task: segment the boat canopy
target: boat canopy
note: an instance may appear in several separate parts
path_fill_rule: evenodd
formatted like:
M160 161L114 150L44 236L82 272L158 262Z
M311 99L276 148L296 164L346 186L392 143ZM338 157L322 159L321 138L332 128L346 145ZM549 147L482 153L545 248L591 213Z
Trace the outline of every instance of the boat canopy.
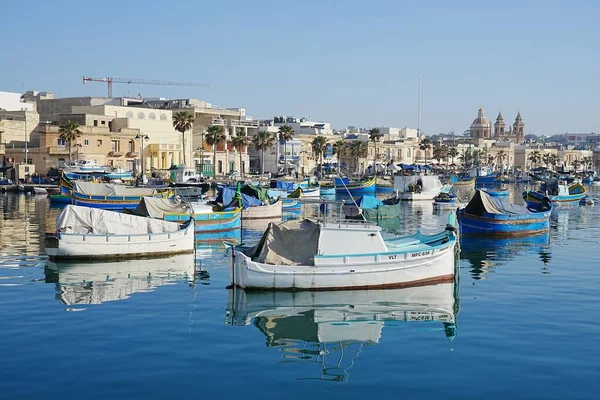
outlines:
M81 194L100 196L152 196L156 194L155 190L151 188L134 188L122 185L89 182L75 181L73 183L73 190Z
M269 223L268 228L257 245L251 248L247 249L244 253L254 261L256 262L275 265L314 265L314 256L318 251L320 231L319 224L313 222L305 219L306 220L293 220L280 223Z
M223 206L224 211L230 208L236 208L240 207L239 200L241 200L241 205L243 209L254 206L259 206L263 205L263 201L257 198L247 194L239 193L235 190L230 188L224 187L220 187L216 202Z
M494 214L514 215L529 214L535 213L526 207L521 205L517 205L513 203L503 201L498 198L494 198L487 193L481 190L477 190L475 194L465 208L465 213L473 215L480 216L485 213Z
M179 223L170 222L110 211L95 208L71 205L67 205L56 220L56 229L57 233L68 233L98 235L124 235L157 233L174 232L180 229Z
M154 197L143 197L137 207L132 211L132 215L161 219L164 219L165 214L190 214L190 209L185 203L178 199L166 199Z
M365 209L375 209L379 206L385 205L384 204L384 202L372 196L366 195L364 195L356 199L356 203L360 208Z
M276 181L271 181L271 188L281 189L283 190L290 191L294 190L299 186L298 183L285 181L275 180Z

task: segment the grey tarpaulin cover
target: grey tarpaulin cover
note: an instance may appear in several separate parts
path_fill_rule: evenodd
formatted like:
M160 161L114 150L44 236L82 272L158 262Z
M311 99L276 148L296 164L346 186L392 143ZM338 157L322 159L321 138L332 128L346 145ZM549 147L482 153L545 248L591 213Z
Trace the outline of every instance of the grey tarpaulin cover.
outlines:
M256 262L275 265L313 265L314 261L314 255L318 252L319 231L319 225L309 220L293 220L280 223L270 223L266 231L257 245L246 252Z
M56 231L64 233L97 234L109 234L122 235L173 232L180 229L179 223L169 222L94 208L70 205L67 205L57 219L56 224Z
M131 214L139 216L163 219L165 214L190 214L191 210L187 207L185 203L178 199L167 199L152 197L143 197L135 210Z
M78 181L74 181L73 191L83 194L89 195L112 196L151 196L155 194L155 190L151 188L133 188L122 185L99 183Z
M509 202L505 202L499 199L493 197L481 190L477 190L475 194L465 208L465 213L473 215L482 215L483 213L512 215L531 214L532 212L524 206L514 204Z

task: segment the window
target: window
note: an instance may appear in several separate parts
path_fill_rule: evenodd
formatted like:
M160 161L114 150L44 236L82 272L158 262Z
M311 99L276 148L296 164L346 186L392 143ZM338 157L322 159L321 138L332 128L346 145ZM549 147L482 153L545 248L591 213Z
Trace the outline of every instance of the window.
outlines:
M167 120L168 118L166 114L162 113L160 116L160 120Z
M155 114L154 113L150 113L148 117L150 120L155 120L156 118Z
M218 173L221 174L222 174L222 162L220 159L218 162Z
M120 150L120 141L118 140L112 140L111 143L111 151L114 152L119 152Z
M66 141L62 138L58 138L57 141L57 145L60 147L62 147L66 145Z
M29 173L29 167L27 166L24 167L24 172L27 173Z
M88 139L84 139L84 145L87 146L89 145L89 140Z
M106 125L106 121L101 121L101 125Z
M145 117L144 113L140 112L139 112L137 116L138 119L145 119Z
M126 113L126 117L129 118L133 118L133 113L130 111Z
M100 147L101 147L103 143L102 144L102 140L97 140L97 146Z
M130 140L128 143L128 151L130 152L134 152L134 144L133 140Z
M98 120L94 120L93 122L93 126L96 126L97 128L98 124Z

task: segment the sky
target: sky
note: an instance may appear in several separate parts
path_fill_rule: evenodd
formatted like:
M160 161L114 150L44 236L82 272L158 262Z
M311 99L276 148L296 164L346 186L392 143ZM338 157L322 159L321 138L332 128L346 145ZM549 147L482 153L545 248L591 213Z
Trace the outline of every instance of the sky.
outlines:
M139 78L208 83L209 87L114 85L113 95L201 99L220 106L246 108L247 114L262 120L283 114L329 122L338 129L351 125L367 128L377 126L418 127L418 77L422 76L422 128L425 133L464 132L482 107L492 124L500 110L509 124L520 110L528 133L547 134L600 131L600 50L600 1L472 1L298 0L294 1L240 0L220 1L186 0L158 1L28 1L4 2L0 22L0 91L52 91L56 97L106 96L105 83L82 84L82 76Z

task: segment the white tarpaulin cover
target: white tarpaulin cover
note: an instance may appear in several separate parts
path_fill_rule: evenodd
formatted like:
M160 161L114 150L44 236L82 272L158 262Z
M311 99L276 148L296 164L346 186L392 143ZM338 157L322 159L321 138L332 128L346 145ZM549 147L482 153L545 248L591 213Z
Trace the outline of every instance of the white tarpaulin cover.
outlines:
M150 217L152 218L163 219L165 214L191 214L191 210L185 203L178 199L167 199L152 197L143 197L134 211L133 209L133 214L137 216Z
M68 233L93 234L113 234L118 235L141 234L171 232L181 229L178 223L165 221L93 208L80 206L67 205L57 219L56 224L56 228L57 232Z
M255 247L250 250L254 261L261 263L276 265L314 265L314 256L318 250L318 245L320 230L318 224L308 220L293 220L280 223L270 223L260 242Z
M73 189L76 192L87 195L114 196L151 196L155 194L155 190L151 188L134 188L122 185L89 182L79 181L75 181Z

